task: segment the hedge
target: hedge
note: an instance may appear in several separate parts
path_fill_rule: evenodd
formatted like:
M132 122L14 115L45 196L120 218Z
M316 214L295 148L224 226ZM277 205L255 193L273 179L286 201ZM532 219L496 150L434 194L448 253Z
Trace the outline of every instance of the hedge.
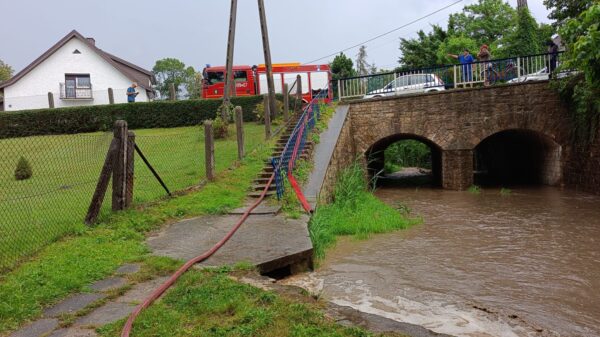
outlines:
M0 139L38 135L69 134L111 130L114 122L119 119L127 120L130 129L163 128L197 125L203 121L215 117L222 100L195 100L142 102L131 104L123 104L84 106L50 109L25 110L14 112L0 112ZM231 99L232 104L243 108L244 116L244 121L255 121L256 117L253 112L257 104L262 101L263 96L250 96L248 97L235 97Z

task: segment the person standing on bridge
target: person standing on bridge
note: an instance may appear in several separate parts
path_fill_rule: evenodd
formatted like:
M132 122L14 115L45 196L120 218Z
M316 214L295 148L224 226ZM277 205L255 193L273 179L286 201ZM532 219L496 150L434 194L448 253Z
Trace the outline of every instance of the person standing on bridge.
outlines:
M491 54L489 50L489 47L485 44L483 44L480 48L479 52L477 55L478 60L482 62L481 64L482 72L484 80L484 86L489 86L489 80L488 69L491 69L491 63L487 62L491 60Z
M463 83L467 83L471 84L472 80L472 64L474 61L474 57L470 53L469 49L464 49L463 54L461 55L451 54L447 54L448 56L453 58L458 59L459 63L463 65L462 67L461 76Z

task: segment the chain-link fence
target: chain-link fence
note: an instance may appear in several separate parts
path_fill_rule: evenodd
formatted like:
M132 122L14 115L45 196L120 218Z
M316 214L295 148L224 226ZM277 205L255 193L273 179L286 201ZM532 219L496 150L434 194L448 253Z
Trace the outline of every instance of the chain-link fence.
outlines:
M0 271L9 269L47 244L71 232L83 224L113 137L112 133L103 133L46 136L0 139ZM200 126L165 129L135 130L135 142L153 168L172 193L200 184L205 178L204 147L204 131ZM164 197L168 194L138 154L136 152L134 162L134 173L133 204L143 203ZM235 126L230 124L229 137L215 141L215 159L217 173L231 167L237 158ZM264 126L246 122L244 130L247 153L264 142ZM105 216L111 212L111 184L109 184L100 213Z
M22 258L29 255L48 243L72 231L77 225L81 224L97 181L112 135L108 133L74 135L27 137L0 140L0 270L8 268Z

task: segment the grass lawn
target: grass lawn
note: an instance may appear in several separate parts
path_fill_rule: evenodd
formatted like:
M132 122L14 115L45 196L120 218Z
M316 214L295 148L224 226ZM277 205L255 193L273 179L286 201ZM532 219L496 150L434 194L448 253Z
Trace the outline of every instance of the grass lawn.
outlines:
M92 133L72 135L41 136L0 140L0 220L0 273L14 267L21 260L34 253L47 244L63 236L78 231L84 218L112 137L112 133ZM183 127L179 128L136 130L136 142L172 192L197 184L205 177L204 156L204 138L203 127ZM138 156L135 163L134 199L137 204L165 197L165 192ZM216 170L221 172L232 165L237 157L237 146L235 138L235 128L232 124L229 139L215 141ZM264 128L256 123L246 123L245 128L246 149L253 149L264 142ZM14 171L20 157L28 159L34 174L29 180L15 181ZM101 217L106 217L110 212L110 192L108 190Z
M209 270L192 270L185 274L166 295L141 314L134 325L131 337L170 336L174 337L211 336L313 337L359 337L376 336L361 329L343 327L326 318L319 309L319 303L308 297L299 297L290 298L234 281L231 276L242 276L239 271L232 271L229 267ZM125 320L121 321L100 328L100 335L104 337L119 337ZM387 334L384 336L402 336L398 334Z
M221 173L216 181L208 184L199 190L185 195L159 201L148 206L107 215L99 225L91 228L80 225L68 236L43 248L31 261L23 263L10 272L0 276L0 334L17 328L26 322L39 316L44 308L49 306L72 293L84 291L89 284L110 274L123 263L135 261L145 261L149 258L147 248L144 242L147 233L158 228L162 225L179 219L207 214L218 214L240 206L252 181L264 165L265 160L271 151L271 144L267 143L259 146L257 150L247 156L239 167L234 170Z

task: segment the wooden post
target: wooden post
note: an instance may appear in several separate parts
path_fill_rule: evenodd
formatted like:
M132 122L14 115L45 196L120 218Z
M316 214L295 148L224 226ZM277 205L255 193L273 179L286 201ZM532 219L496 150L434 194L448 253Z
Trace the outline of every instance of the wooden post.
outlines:
M265 129L265 139L268 140L271 138L271 124L269 100L269 96L268 94L263 96L264 115Z
M300 103L298 105L300 112L302 109L302 83L301 76L299 75L297 75L296 82L296 93L297 99Z
M271 57L269 42L268 32L266 19L266 15L263 0L258 0L259 15L262 37L264 57L265 60L269 102L270 111L273 115L277 115L277 108L275 98L275 90L273 76Z
M126 187L124 207L127 208L132 205L134 188L134 173L135 135L134 131L128 131L127 144L126 169Z
M169 88L169 92L170 100L175 101L176 99L176 93L174 83L170 83Z
M235 110L235 115L236 131L238 150L238 160L242 160L245 154L244 151L244 142L243 119L243 112L241 107L236 105Z
M126 191L126 180L127 176L126 172L127 168L127 148L128 130L126 121L122 120L116 120L114 127L114 137L118 142L118 149L115 153L113 160L113 179L112 184L113 188L112 195L112 210L117 211L125 209Z
M49 108L53 109L54 107L55 109L54 98L53 94L52 92L48 92L48 98Z
M107 190L113 168L115 153L118 152L119 142L114 138L111 143L104 162L96 188L85 219L85 223L88 225L93 225L96 221Z
M289 119L289 96L288 89L289 91L288 84L286 83L284 83L283 88L283 116L284 122L287 122Z
M224 106L228 107L230 102L230 97L231 93L235 93L235 84L233 80L233 58L234 52L235 30L236 26L237 4L237 0L231 0L230 16L229 29L227 49L226 64L226 74L225 79L223 100ZM221 114L222 119L225 120L227 116L225 111L222 109Z
M212 125L212 121L208 120L204 121L205 141L205 158L206 176L209 181L213 181L215 178L215 172L214 149L214 137Z
M112 88L108 88L108 92L109 104L114 104L114 93Z

